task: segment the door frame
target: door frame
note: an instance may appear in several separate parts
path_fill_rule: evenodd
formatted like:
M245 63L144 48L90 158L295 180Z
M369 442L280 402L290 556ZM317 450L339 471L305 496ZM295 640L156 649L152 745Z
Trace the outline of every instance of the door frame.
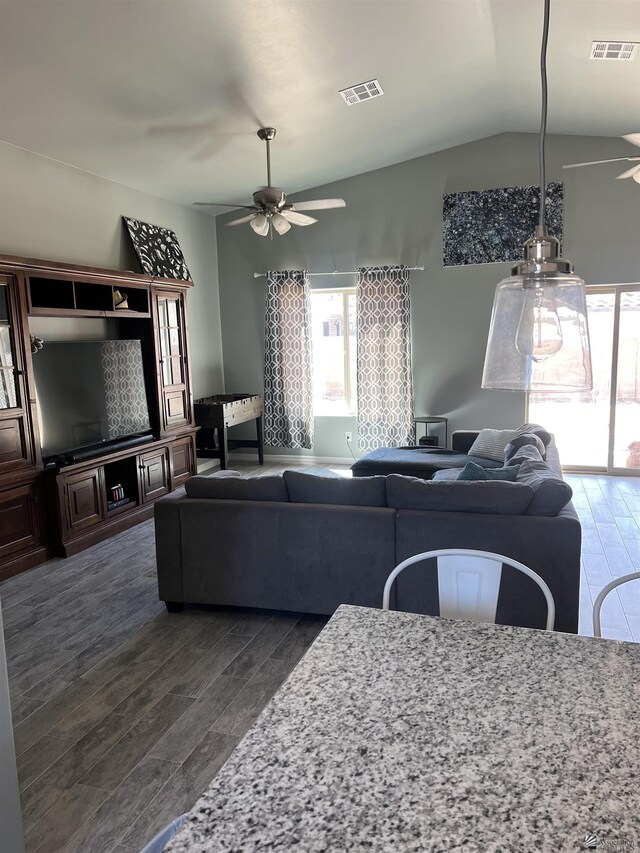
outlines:
M635 292L640 291L640 283L633 282L604 285L586 285L587 294L614 294L613 334L612 339L610 395L609 406L609 429L606 466L570 465L563 465L563 470L572 473L597 473L617 476L625 476L640 477L640 469L632 469L613 466L615 438L617 383L618 369L621 293L630 291ZM530 394L527 391L525 403L525 421L529 422Z

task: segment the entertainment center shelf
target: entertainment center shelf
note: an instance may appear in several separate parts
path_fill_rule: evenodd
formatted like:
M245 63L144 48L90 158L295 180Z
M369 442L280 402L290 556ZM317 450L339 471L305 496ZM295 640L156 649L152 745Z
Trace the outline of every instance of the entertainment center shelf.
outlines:
M117 294L122 294L120 288L112 285L64 279L29 276L27 280L28 310L30 315L38 316L71 317L116 317L133 316L141 318L150 318L150 290L148 286L131 287L126 293L127 308L116 308Z
M195 426L191 388L186 301L192 282L165 279L119 270L107 270L0 254L0 313L10 350L4 357L2 372L6 394L0 386L0 581L56 555L66 557L152 516L154 501L182 485L196 471ZM49 317L75 320L63 327L71 342L96 339L94 320L109 318L106 334L112 341L95 341L100 345L122 340L126 353L135 345L138 354L135 368L127 357L128 379L115 372L117 383L126 386L132 376L141 390L136 399L146 401L151 435L146 443L122 442L95 448L88 459L85 451L64 453L43 465L41 443L53 426L47 419L47 411L57 412L58 393L48 392L54 409L45 409L43 396L37 405L34 360L40 357L40 341L30 337L29 321L33 317L33 332L44 341L45 356L49 342L51 358L60 324L36 319ZM69 421L79 437L98 427L95 417L82 405ZM77 385L73 368L66 366L50 376L68 376L69 385ZM112 431L112 419L105 421L108 437L127 434ZM89 359L80 357L78 365L87 372ZM110 405L117 421L122 407ZM52 331L49 340L45 331L50 323ZM80 449L87 438L73 444ZM45 363L38 361L38 376ZM103 376L104 366L94 368ZM102 387L96 376L95 389Z

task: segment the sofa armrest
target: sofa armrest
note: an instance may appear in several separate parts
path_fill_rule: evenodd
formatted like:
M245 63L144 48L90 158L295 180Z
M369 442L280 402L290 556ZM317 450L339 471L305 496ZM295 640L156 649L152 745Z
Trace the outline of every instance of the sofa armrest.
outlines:
M468 453L468 452L479 433L479 430L455 430L451 436L451 449L455 450L461 453Z
M159 597L161 601L178 602L184 602L183 589L182 545L181 528L181 506L188 500L184 498L163 498L155 503L154 508L155 539Z

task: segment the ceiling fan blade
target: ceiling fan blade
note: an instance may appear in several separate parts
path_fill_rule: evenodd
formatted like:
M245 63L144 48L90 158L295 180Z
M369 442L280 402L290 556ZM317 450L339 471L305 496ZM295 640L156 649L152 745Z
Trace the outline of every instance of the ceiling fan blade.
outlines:
M322 199L318 200L312 200L308 201L292 202L293 209L298 210L317 210L346 207L346 202L342 199Z
M282 210L281 215L290 222L297 225L304 226L312 224L318 221L317 219L297 212L292 210Z
M562 166L564 169L595 165L608 163L615 162L628 161L632 161L638 159L634 157L622 157L620 158L613 158L604 160L592 161L583 163L571 164Z
M623 136L622 138L634 145L640 146L640 133L634 133L628 134Z
M226 203L204 202L196 202L192 204L195 206L216 206L227 207L235 209L248 209L256 211L260 209L253 205L247 205L236 203Z
M632 167L632 168L617 176L617 179L622 179L634 177L636 173L640 173L640 165L636 165Z
M228 226L234 226L238 225L243 224L252 220L257 213L253 213L246 216L241 217L232 221L225 223Z

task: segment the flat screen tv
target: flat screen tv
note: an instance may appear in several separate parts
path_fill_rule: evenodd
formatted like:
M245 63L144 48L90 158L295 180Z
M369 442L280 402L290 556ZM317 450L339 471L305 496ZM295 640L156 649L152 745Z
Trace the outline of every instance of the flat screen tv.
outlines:
M45 342L44 347L33 355L33 359L43 456L50 457L86 448L97 447L123 439L151 432L144 378L141 344L140 340L103 340L88 341Z

